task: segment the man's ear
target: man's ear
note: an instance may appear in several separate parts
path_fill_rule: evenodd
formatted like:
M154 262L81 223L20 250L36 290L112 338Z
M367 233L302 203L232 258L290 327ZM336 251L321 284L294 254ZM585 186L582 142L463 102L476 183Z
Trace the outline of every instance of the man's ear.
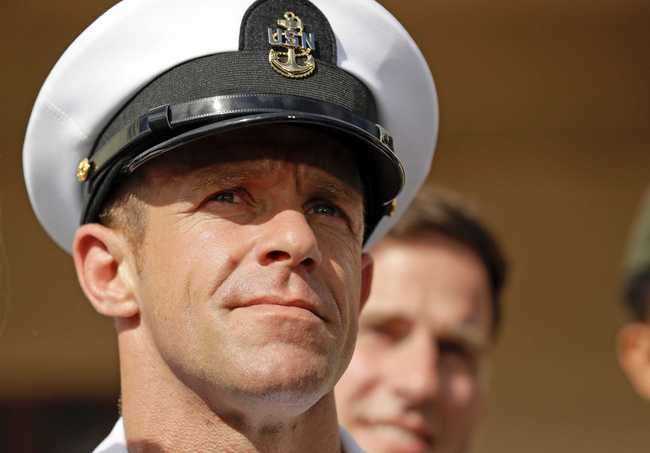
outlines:
M639 395L650 400L650 324L639 322L635 322L628 324L621 328L618 335L618 356L620 365L628 379Z
M79 282L83 291L97 312L103 315L114 318L127 318L138 314L139 310L133 286L134 278L132 266L128 258L130 256L127 239L109 228L99 224L85 224L78 228L75 235L73 246L73 257Z
M370 295L373 277L374 265L374 261L371 255L367 253L363 253L362 256L361 284L360 310L362 310L366 303Z

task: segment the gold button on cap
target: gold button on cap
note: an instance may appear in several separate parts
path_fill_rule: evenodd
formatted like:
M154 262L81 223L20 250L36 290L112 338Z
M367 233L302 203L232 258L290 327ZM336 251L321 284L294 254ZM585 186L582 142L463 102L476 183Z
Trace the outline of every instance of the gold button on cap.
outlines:
M85 157L78 165L76 173L76 176L79 182L85 182L88 178L94 165Z

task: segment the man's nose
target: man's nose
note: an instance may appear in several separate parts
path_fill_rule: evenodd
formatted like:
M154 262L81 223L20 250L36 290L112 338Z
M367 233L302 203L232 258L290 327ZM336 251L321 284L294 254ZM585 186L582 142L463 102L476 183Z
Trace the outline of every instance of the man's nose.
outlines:
M403 398L413 404L419 404L435 399L439 388L438 365L438 349L435 341L428 333L421 332L413 335L402 345L393 365L392 380L392 386L395 392Z
M301 267L310 272L320 265L322 258L317 239L312 228L303 213L293 210L284 210L276 215L264 225L265 231L256 246L256 256L259 263L264 266L276 264L282 264L292 268Z

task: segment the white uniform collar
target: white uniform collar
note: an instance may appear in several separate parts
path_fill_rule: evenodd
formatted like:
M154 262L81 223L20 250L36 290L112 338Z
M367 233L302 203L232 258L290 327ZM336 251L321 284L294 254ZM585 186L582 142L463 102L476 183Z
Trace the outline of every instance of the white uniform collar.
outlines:
M128 453L126 445L126 439L123 422L123 418L119 418L111 432L92 453ZM344 453L363 453L350 434L342 427L340 427L340 435Z

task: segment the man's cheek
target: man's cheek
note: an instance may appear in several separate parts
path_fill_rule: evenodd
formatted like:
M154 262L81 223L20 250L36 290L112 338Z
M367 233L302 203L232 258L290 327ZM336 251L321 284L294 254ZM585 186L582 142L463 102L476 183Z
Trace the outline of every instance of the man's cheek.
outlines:
M479 394L479 385L477 377L469 373L457 373L445 379L447 384L445 387L451 400L456 407L461 408L465 408L472 405L476 401Z
M345 376L349 393L351 397L358 397L363 395L370 391L381 379L378 365L380 360L375 350L369 348L362 332L357 341L357 347L354 353L354 357L347 370Z

